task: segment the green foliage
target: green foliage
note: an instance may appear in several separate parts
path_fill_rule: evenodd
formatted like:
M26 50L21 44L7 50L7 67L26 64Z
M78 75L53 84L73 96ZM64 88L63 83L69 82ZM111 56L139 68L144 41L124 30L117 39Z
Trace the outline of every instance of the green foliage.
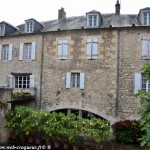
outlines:
M7 123L6 126L10 131L11 133L15 133L16 135L24 137L25 136L39 136L46 140L47 141L51 139L55 140L61 140L72 143L72 144L81 145L84 140L84 135L88 135L91 138L96 142L99 143L109 135L109 123L106 121L100 119L94 118L90 120L88 119L84 119L80 117L73 114L64 115L63 113L58 113L52 112L54 113L49 113L45 111L36 110L32 108L22 106L18 106L14 108L16 109L10 110L5 114L6 120Z
M141 103L141 107L139 113L141 117L140 122L142 127L143 135L141 139L140 138L141 142L141 146L145 148L145 150L149 150L150 148L150 92L146 92L141 90L142 91L137 92L139 93L135 95L138 97L140 97ZM150 80L150 64L145 64L142 69L143 74L145 75L148 80Z
M119 121L114 123L112 127L113 127L113 130L116 137L116 140L121 143L130 144L140 143L139 142L139 138L141 138L143 133L142 134L140 122L135 120L125 120L123 121Z

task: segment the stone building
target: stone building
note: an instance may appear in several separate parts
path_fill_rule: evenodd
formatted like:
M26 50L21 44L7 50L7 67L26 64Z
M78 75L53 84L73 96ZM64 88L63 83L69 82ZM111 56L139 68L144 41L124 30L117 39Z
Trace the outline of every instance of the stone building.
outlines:
M149 81L146 81L140 70L144 63L149 62L150 54L150 9L149 7L139 10L139 14L121 14L119 1L116 2L115 9L115 13L109 14L101 14L100 12L93 10L85 14L85 16L67 17L64 8L58 9L58 19L49 21L39 22L32 18L25 20L25 23L16 27L4 21L0 23L0 89L7 90L11 90L10 99L6 102L10 103L12 108L18 105L26 105L49 111L59 111L76 113L84 117L90 117L95 116L104 118L112 123L121 119L139 119L138 112L140 105L139 100L134 97L134 94L137 93L138 89L149 90Z

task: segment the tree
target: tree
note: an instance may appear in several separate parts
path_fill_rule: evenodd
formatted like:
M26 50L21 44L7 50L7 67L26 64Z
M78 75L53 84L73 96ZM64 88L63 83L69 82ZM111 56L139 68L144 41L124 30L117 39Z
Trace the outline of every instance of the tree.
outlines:
M142 126L143 135L141 139L140 138L141 142L141 146L145 148L145 150L150 150L150 91L146 92L147 91L140 90L137 95L135 96L140 97L141 107L139 113L141 117L140 122ZM150 64L145 64L142 69L141 68L143 74L146 76L147 80L150 80Z

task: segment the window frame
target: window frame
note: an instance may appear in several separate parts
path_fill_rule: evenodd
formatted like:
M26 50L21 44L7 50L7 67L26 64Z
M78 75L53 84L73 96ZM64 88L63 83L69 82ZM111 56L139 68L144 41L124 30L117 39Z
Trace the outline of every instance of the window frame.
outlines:
M150 59L150 37L143 37L141 40L141 58L144 59Z
M32 33L34 30L34 21L33 20L31 21L26 21L25 24L25 32L28 33Z
M86 55L87 59L97 59L98 57L98 44L99 44L97 39L91 38L93 39L87 39L87 41L86 46L87 44L86 49Z
M150 25L150 11L143 11L143 17L142 15L143 19L142 17L143 23L143 25L148 26L146 25Z
M74 88L80 88L80 73L71 73L71 87Z
M145 74L142 74L141 83L141 89L146 92L150 91L150 80L147 80L145 76L143 75Z
M99 26L99 15L96 13L91 13L87 15L87 26L91 28L95 28ZM95 19L95 17L96 17L96 18Z
M23 57L24 55L24 60L31 60L32 56L32 43L24 43L24 47L23 50L24 48L23 53L24 54Z
M63 60L68 59L68 53L69 45L69 41L67 40L59 40L58 43L58 59ZM66 55L65 56L65 54L66 54Z
M1 24L0 27L0 36L4 36L5 32L5 24Z
M9 60L9 45L8 44L6 45L2 45L2 60L6 61Z

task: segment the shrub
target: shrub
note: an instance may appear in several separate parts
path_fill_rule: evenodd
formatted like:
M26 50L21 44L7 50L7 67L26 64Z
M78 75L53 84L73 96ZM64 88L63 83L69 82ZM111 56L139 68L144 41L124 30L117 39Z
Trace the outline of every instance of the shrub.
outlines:
M112 127L113 127L113 130L116 137L116 140L121 143L130 144L140 143L139 142L139 138L143 137L142 136L141 126L139 121L135 120L126 120L122 121L119 121L114 123Z

